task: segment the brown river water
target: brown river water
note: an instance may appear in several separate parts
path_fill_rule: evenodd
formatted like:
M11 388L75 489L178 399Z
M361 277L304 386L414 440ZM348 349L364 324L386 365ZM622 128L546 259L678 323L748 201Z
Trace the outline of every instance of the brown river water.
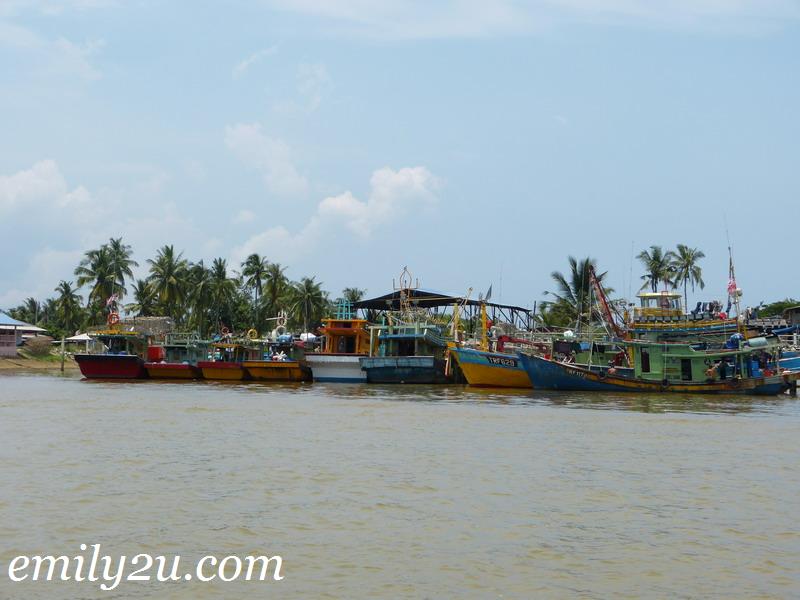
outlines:
M504 393L451 386L282 385L84 381L75 376L0 374L0 598L799 598L800 588L800 400L786 396L772 398L609 395L526 391ZM262 582L124 582L113 591L102 591L92 582L10 582L7 564L18 554L77 554L81 544L102 544L103 554L180 554L184 562L205 555L281 555L283 580Z

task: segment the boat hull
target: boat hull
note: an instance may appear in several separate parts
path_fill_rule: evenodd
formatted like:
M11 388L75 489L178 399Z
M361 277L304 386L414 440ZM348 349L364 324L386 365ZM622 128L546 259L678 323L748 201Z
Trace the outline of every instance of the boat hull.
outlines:
M258 381L289 382L300 382L311 381L312 378L311 371L307 366L297 361L267 361L244 361L242 364L250 379Z
M592 371L585 367L561 363L539 357L519 354L519 357L535 388L542 389L577 391L595 391L702 394L715 393L732 394L739 393L757 395L775 395L787 390L800 376L799 372L791 372L773 376L743 379L730 379L701 382L671 383L659 381L651 381L609 374L608 370Z
M315 353L306 355L306 361L311 369L314 381L341 383L365 383L367 379L367 373L361 369L360 360L361 356L349 354Z
M76 354L74 357L84 377L91 379L135 379L147 377L147 373L144 367L144 362L138 355L116 355L94 354Z
M150 378L161 379L181 379L185 380L196 379L202 377L202 373L200 369L194 365L183 363L151 362L146 362L144 366Z
M458 364L470 386L485 387L532 388L531 381L527 373L516 356L507 354L487 352L472 349L452 348L450 352Z
M247 372L241 363L214 361L199 361L196 366L201 370L203 378L209 380L239 381L247 378Z
M400 357L360 357L361 368L365 371L368 383L380 383L403 384L411 383L426 384L437 384L448 383L448 379L445 373L445 361L431 356L404 356Z

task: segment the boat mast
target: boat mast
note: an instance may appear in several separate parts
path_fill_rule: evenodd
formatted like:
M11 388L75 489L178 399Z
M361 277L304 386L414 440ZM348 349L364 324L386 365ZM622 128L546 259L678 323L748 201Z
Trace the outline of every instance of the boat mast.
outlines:
M598 301L602 310L602 315L607 324L611 327L615 335L621 338L625 337L625 332L616 322L607 297L597 277L593 266L590 265L589 269L590 281Z
M729 279L727 289L728 297L728 301L732 303L736 309L737 331L745 336L746 330L745 325L740 318L741 313L740 304L741 290L737 285L735 274L734 262L732 256L732 249L726 221L726 236L728 244L729 262Z
M489 350L488 331L488 318L486 305L492 294L492 286L490 285L489 289L484 297L480 297L481 319L481 332L480 349L485 352Z

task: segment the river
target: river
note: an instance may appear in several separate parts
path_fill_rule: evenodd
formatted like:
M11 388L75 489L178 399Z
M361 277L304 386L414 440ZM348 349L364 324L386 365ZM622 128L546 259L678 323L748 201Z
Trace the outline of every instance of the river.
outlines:
M786 598L800 596L800 401L791 398L640 396L519 391L503 393L452 386L283 385L85 381L76 376L0 375L0 598ZM283 580L263 582L125 582L105 593L92 583L11 582L5 569L20 554L75 554L81 544L98 544L106 554L180 554L184 560L210 554L280 554Z

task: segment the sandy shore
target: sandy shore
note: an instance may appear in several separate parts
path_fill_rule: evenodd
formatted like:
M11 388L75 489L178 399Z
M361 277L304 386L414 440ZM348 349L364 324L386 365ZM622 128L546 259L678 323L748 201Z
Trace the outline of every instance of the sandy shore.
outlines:
M0 358L0 372L27 371L60 371L61 365L60 361L40 360L32 359L19 356L15 358ZM65 371L79 371L78 365L71 357L67 357L64 364Z

